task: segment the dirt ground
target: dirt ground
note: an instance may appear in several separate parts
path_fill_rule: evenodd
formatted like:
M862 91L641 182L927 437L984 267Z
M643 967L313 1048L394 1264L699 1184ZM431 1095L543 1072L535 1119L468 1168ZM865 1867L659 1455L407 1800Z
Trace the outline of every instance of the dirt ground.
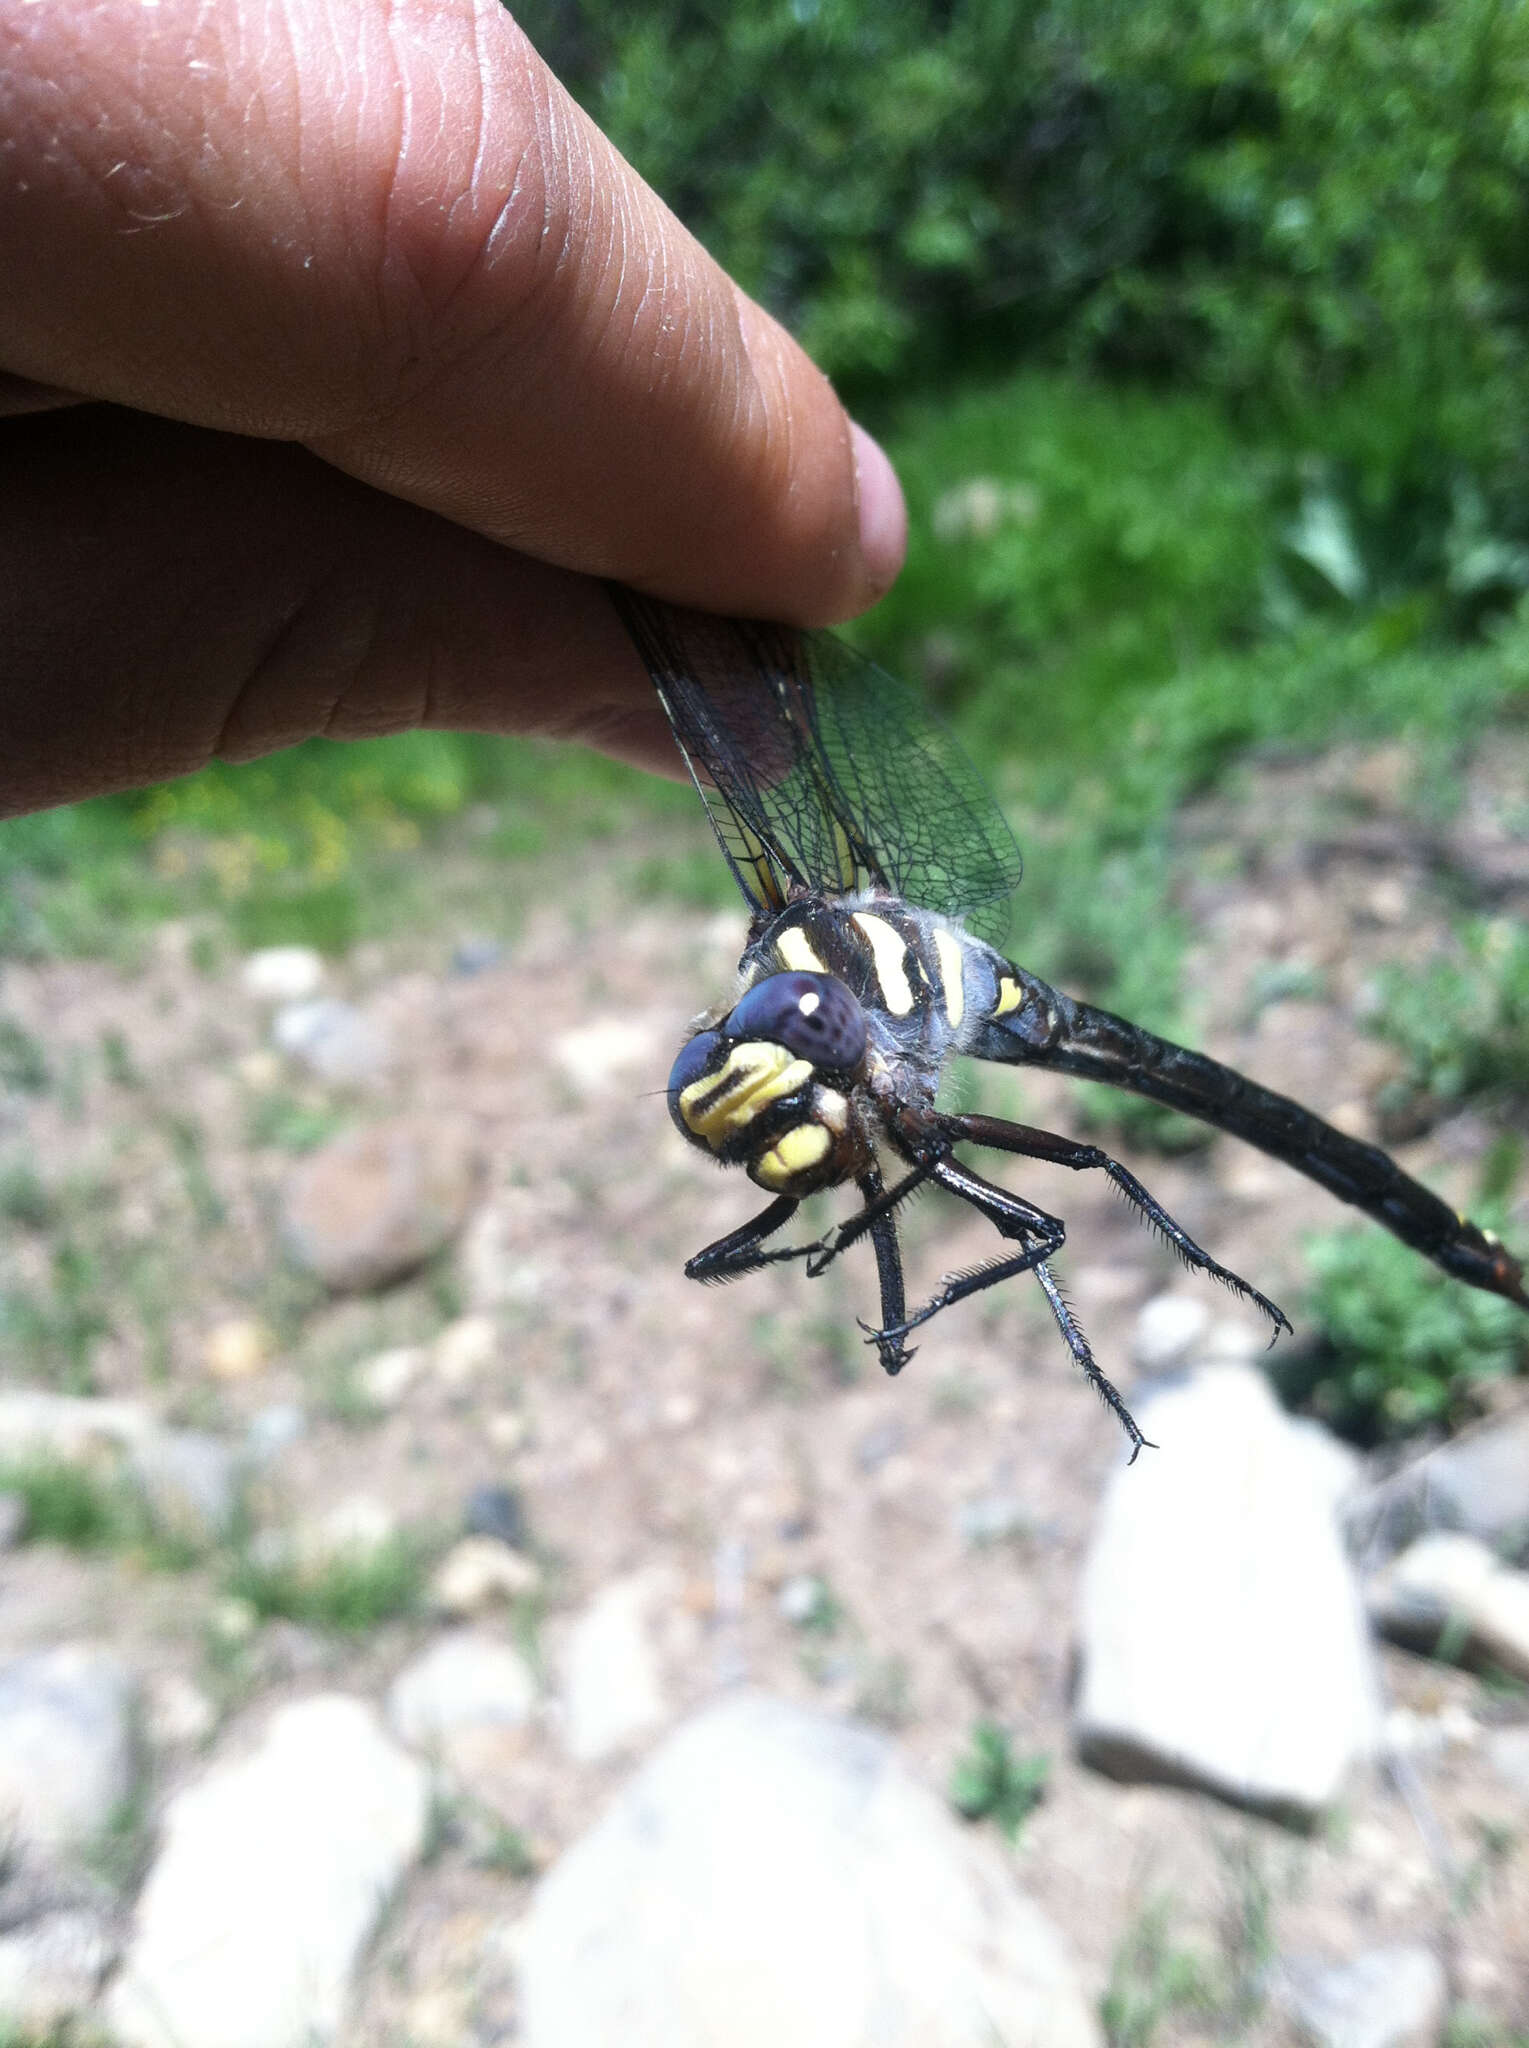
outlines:
M0 1147L25 1148L115 1307L86 1345L91 1390L140 1398L166 1417L238 1438L262 1410L300 1403L309 1425L262 1483L267 1513L300 1519L355 1493L385 1500L408 1525L450 1537L475 1486L513 1486L547 1576L536 1647L553 1687L564 1620L613 1577L652 1572L654 1628L669 1705L677 1716L737 1679L880 1722L926 1782L942 1791L977 1719L1003 1720L1018 1752L1052 1758L1050 1789L1015 1850L1025 1886L1065 1933L1096 1996L1132 1935L1200 1957L1224 1994L1214 2013L1165 2009L1154 2042L1284 2041L1279 2020L1238 1999L1274 1951L1346 1956L1394 1939L1435 1943L1490 2042L1529 2025L1529 1808L1488 1769L1480 1731L1529 1716L1525 1696L1389 1649L1382 1660L1392 1700L1440 1731L1408 1794L1374 1774L1321 1835L1305 1840L1187 1793L1111 1784L1070 1760L1067 1719L1073 1608L1097 1498L1122 1449L1118 1432L1074 1376L1037 1291L1023 1281L953 1311L921 1333L916 1363L887 1382L853 1326L875 1303L868 1253L813 1284L786 1268L707 1290L683 1279L684 1258L759 1205L755 1189L708 1166L672 1132L660 1091L688 1017L729 984L743 920L630 900L631 847L590 848L578 880L486 872L466 843L443 855L438 919L338 962L329 985L383 1027L394 1054L384 1082L346 1094L304 1078L270 1050L268 1011L242 993L236 958L206 961L188 924L148 933L137 962L7 965L0 1003L46 1049L53 1085L10 1104ZM1423 961L1444 929L1438 848L1391 810L1385 756L1259 770L1241 793L1186 820L1183 900L1197 930L1190 975L1206 1049L1361 1131L1394 1058L1354 1021L1378 965ZM217 1571L152 1572L128 1557L27 1546L4 1560L0 1653L83 1634L116 1643L145 1672L183 1671L220 1704L222 1746L281 1698L329 1684L375 1694L439 1623L389 1622L356 1640L271 1621L233 1658L217 1645ZM274 1226L295 1128L343 1127L401 1107L468 1119L490 1166L484 1201L455 1257L384 1297L330 1304L282 1263ZM450 1827L382 1932L349 2042L508 2039L511 1966L484 1959L534 1881L482 1866L467 1829ZM1329 1196L1227 1140L1178 1160L1124 1155L1192 1233L1300 1318L1303 1234L1341 1220ZM1129 1389L1133 1318L1181 1269L1097 1179L1006 1161L1007 1177L1070 1224L1059 1271L1104 1368ZM551 1715L480 1791L543 1863L579 1834L631 1766L571 1763ZM467 1387L426 1379L389 1411L358 1394L355 1367L389 1344L423 1340L465 1307L495 1316L498 1360ZM926 1199L908 1219L912 1290L988 1254L987 1226L953 1205ZM1401 1149L1402 1162L1463 1201L1491 1132L1466 1115ZM1002 1074L981 1078L982 1106L1064 1129L1073 1113L1066 1083ZM207 1333L229 1317L257 1317L277 1340L264 1369L234 1381L208 1374ZM779 1587L807 1573L830 1589L836 1626L805 1630L780 1611ZM9 1269L40 1284L56 1271L57 1231L17 1235ZM1255 978L1274 964L1319 975L1322 996L1258 1003ZM449 970L454 945L508 933L499 962L470 976ZM156 1801L199 1765L182 1750L158 1760ZM1496 762L1480 769L1472 803L1493 819Z

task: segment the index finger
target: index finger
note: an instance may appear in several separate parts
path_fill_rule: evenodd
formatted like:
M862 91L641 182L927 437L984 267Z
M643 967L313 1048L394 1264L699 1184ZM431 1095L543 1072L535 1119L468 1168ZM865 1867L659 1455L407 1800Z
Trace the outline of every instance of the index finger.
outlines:
M10 138L10 174L0 192L0 363L20 376L224 430L303 442L348 473L542 559L713 608L821 623L861 610L892 579L902 551L901 502L884 457L853 430L826 381L776 323L737 290L561 89L496 0L415 0L336 11L315 0L207 8L200 0L57 2L10 11L0 26L0 121Z

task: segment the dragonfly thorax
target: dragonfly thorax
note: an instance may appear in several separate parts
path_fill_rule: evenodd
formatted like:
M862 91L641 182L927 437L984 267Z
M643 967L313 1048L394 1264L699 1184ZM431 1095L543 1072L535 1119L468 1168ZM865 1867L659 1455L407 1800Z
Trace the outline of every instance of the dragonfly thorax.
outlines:
M754 1181L771 1192L798 1197L845 1180L862 1166L864 1146L851 1113L852 1096L864 1073L868 1048L868 1024L860 1003L844 984L828 974L784 972L755 981L721 1023L690 1038L675 1061L667 1088L671 1114L682 1135L726 1164L743 1164Z

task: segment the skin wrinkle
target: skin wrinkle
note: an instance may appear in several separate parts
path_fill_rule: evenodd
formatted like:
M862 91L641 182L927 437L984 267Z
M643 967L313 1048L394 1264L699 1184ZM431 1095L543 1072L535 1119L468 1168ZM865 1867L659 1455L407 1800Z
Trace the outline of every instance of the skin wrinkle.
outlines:
M228 747L248 757L317 729L340 733L430 722L663 734L631 709L646 680L620 681L623 643L597 590L534 562L623 576L673 598L823 618L855 579L824 572L821 538L847 501L834 467L845 430L827 389L632 176L487 0L397 0L343 14L339 0L167 0L153 18L123 0L84 16L75 0L46 0L74 87L74 126L59 116L57 79L29 90L25 125L34 163L39 127L80 157L4 208L25 261L0 329L33 320L28 349L9 358L58 386L81 363L141 424L97 407L76 430L37 428L30 449L67 451L72 465L48 504L62 534L87 506L100 513L90 568L111 605L89 626L67 604L34 650L69 695L13 704L14 739L53 732L61 751L54 768L13 763L19 798L48 778L87 786L108 759L114 782ZM782 394L799 402L805 467L795 506L780 488L791 445L769 418ZM296 471L298 498L255 447L308 440L327 473ZM398 518L400 498L455 526L456 539ZM82 69L75 43L99 22L105 63ZM45 537L17 529L17 561L47 565ZM345 478L396 494L391 516L347 490ZM155 75L149 27L160 30L156 121L138 113ZM178 443L177 411L226 437ZM57 553L39 591L71 589ZM589 698L632 694L592 720ZM188 624L183 593L200 583L202 601ZM152 521L134 519L134 480ZM184 461L191 497L171 474Z

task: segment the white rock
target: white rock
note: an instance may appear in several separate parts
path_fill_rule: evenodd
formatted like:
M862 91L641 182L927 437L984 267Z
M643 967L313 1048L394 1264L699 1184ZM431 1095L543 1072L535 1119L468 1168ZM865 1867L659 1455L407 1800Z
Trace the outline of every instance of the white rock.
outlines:
M417 1750L438 1751L459 1731L483 1728L519 1728L529 1720L536 1702L536 1680L524 1659L512 1647L471 1629L451 1632L401 1671L388 1692L387 1716L394 1733Z
M12 1549L24 1538L27 1519L27 1505L23 1496L15 1492L3 1491L0 1495L0 1554Z
M1422 1652L1445 1654L1452 1661L1492 1662L1514 1677L1529 1678L1529 1573L1505 1567L1481 1541L1463 1534L1437 1532L1417 1540L1372 1581L1367 1589L1371 1614L1384 1633Z
M314 995L324 980L324 964L320 955L311 948L292 945L259 949L246 957L241 970L241 984L246 995L257 1001L273 1003L299 1002Z
M1529 1804L1529 1725L1496 1730L1487 1738L1486 1750L1491 1766L1503 1783L1518 1793L1525 1802Z
M353 1969L390 1894L423 1847L429 1801L428 1772L386 1737L370 1707L350 1697L326 1694L289 1705L273 1716L261 1745L246 1758L218 1763L174 1798L165 1813L162 1845L142 1893L130 1953L107 2001L109 2023L126 2048L322 2048L340 2029Z
M658 1669L647 1626L649 1612L664 1583L656 1573L644 1571L606 1586L572 1623L562 1658L563 1732L567 1752L579 1762L594 1762L619 1752L664 1718L665 1708Z
M1363 1456L1314 1420L1294 1415L1288 1418L1292 1447L1304 1461L1308 1478L1317 1494L1337 1514L1343 1509L1362 1482L1365 1469Z
M1275 2002L1291 2016L1317 2048L1435 2048L1449 2001L1444 1967L1432 1950L1422 1946L1400 1944L1373 1950L1342 1964L1288 1957L1274 1967L1270 1986Z
M468 1618L496 1605L512 1602L534 1590L541 1583L541 1572L532 1558L512 1549L493 1536L471 1536L457 1541L432 1576L430 1595L433 1605L443 1613Z
M378 1408L391 1409L399 1405L424 1368L429 1354L423 1346L393 1347L376 1354L356 1368L355 1381L362 1394Z
M376 1080L387 1066L390 1055L389 1043L379 1026L353 1005L336 999L323 998L284 1005L273 1019L272 1036L277 1048L322 1081L337 1086L352 1086Z
M101 1833L134 1781L131 1724L135 1689L131 1675L114 1657L89 1645L70 1644L20 1657L0 1666L0 1838L8 1834L16 1846L53 1851L80 1848Z
M1101 2036L1057 1936L1016 1885L1010 1860L987 1839L959 1826L933 1795L907 1777L884 1738L769 1699L738 1697L706 1710L676 1733L627 1786L607 1815L541 1882L518 1945L526 2048L924 2048L989 2048L997 2041L1043 2048L1096 2048Z
M467 1386L494 1363L498 1349L498 1328L489 1314L476 1313L456 1318L441 1331L430 1348L431 1369L446 1387L456 1389Z
M23 1459L30 1455L45 1454L71 1460L125 1450L153 1433L158 1426L148 1410L130 1401L70 1396L27 1390L0 1394L0 1457Z
M307 1429L307 1415L299 1403L277 1402L263 1407L252 1416L246 1429L245 1448L247 1458L256 1465L265 1465L304 1436Z
M147 1738L157 1747L171 1748L194 1745L205 1739L216 1725L217 1711L211 1699L184 1674L172 1670L151 1675L144 1685L144 1725Z
M184 1430L154 1431L134 1444L129 1455L130 1468L160 1528L199 1544L219 1539L229 1531L238 1505L241 1479L238 1457L226 1444L208 1432Z
M1123 1779L1195 1784L1241 1804L1295 1818L1313 1818L1338 1796L1351 1765L1375 1752L1380 1730L1377 1680L1364 1613L1337 1531L1328 1484L1313 1465L1309 1441L1283 1417L1261 1375L1245 1367L1203 1367L1138 1407L1138 1419L1160 1448L1117 1470L1106 1493L1085 1574L1080 1621L1082 1674L1074 1733L1082 1758Z
M1196 1362L1226 1364L1258 1364L1268 1349L1269 1325L1254 1322L1245 1317L1230 1316L1214 1319L1195 1347Z
M1211 1327L1211 1307L1196 1295L1172 1291L1158 1295L1144 1305L1137 1317L1131 1341L1131 1356L1138 1368L1146 1372L1163 1373L1183 1363Z
M340 1498L320 1514L299 1523L290 1537L291 1552L301 1569L316 1570L338 1560L365 1561L383 1549L398 1533L398 1519L389 1505L378 1497L353 1493Z
M1411 1513L1413 1526L1457 1529L1514 1554L1529 1556L1529 1406L1480 1425L1422 1457L1392 1479L1385 1488L1394 1511L1403 1506Z
M0 2038L11 2041L13 2027L27 2040L60 2030L89 2007L104 1974L116 1957L117 1945L105 1915L87 1906L71 1906L48 1912L0 1932Z

